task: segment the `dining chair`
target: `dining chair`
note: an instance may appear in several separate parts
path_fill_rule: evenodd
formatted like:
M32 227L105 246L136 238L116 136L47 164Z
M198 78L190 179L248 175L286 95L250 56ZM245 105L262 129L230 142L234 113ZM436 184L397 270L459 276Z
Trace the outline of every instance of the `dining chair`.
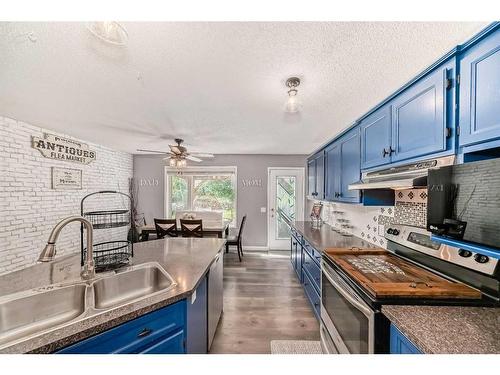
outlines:
M203 237L203 231L202 220L196 220L180 219L180 222L182 237L196 237L200 238Z
M164 238L165 236L172 237L178 237L178 233L176 220L174 219L157 219L155 218L154 220L157 238L158 239Z
M247 215L244 215L241 222L238 232L237 236L228 237L226 241L226 253L230 252L229 251L229 246L237 246L238 256L241 263L241 257L243 256L242 245L242 235L244 226L246 221Z

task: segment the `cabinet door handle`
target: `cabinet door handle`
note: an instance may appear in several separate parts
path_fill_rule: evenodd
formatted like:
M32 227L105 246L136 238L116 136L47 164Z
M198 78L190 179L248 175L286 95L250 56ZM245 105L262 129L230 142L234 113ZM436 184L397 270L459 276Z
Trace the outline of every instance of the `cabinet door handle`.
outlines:
M384 148L382 152L382 155L384 158L388 155L390 155L390 151L388 151Z
M395 154L396 150L391 148L393 147L391 145L389 148L389 153L390 157L394 152Z
M147 336L151 334L152 332L152 330L148 328L144 328L137 336L138 338L142 338Z

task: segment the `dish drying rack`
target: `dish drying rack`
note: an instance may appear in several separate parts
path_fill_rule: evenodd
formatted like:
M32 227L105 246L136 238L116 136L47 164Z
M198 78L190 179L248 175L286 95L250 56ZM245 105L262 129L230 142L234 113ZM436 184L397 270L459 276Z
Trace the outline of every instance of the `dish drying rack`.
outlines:
M92 193L85 196L81 201L81 215L91 222L94 230L98 230L122 227L131 226L132 220L131 197L127 194L121 192L109 190L105 190ZM113 240L93 244L93 255L95 266L97 272L113 269L128 264L133 254L133 242L128 240ZM109 194L121 195L127 198L129 203L128 209L119 209L101 210L85 211L84 204L87 199L98 195ZM83 266L87 251L84 242L84 227L81 223L81 265Z

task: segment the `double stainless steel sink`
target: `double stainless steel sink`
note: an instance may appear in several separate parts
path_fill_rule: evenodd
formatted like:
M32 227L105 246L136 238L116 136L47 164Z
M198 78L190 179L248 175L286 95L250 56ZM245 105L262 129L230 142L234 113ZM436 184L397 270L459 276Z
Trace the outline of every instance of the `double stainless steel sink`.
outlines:
M86 282L76 281L72 283L51 285L0 297L0 347L17 340L45 333L58 328L118 307L167 291L173 288L176 284L172 277L157 263L145 263L140 265L127 267L103 274L92 280Z

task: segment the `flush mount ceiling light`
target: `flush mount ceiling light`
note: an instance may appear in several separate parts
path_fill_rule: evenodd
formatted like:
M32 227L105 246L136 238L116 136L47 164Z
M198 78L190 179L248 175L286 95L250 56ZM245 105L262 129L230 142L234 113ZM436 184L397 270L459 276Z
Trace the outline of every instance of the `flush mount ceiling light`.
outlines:
M288 96L287 100L285 104L285 111L289 113L295 113L300 110L301 104L297 95L298 91L297 88L300 84L300 79L296 77L291 77L286 80L286 85L289 89L288 92Z
M122 46L126 44L128 40L128 34L124 27L117 22L113 21L101 21L99 22L91 22L87 23L86 27L94 36L103 41L107 43L115 45Z

